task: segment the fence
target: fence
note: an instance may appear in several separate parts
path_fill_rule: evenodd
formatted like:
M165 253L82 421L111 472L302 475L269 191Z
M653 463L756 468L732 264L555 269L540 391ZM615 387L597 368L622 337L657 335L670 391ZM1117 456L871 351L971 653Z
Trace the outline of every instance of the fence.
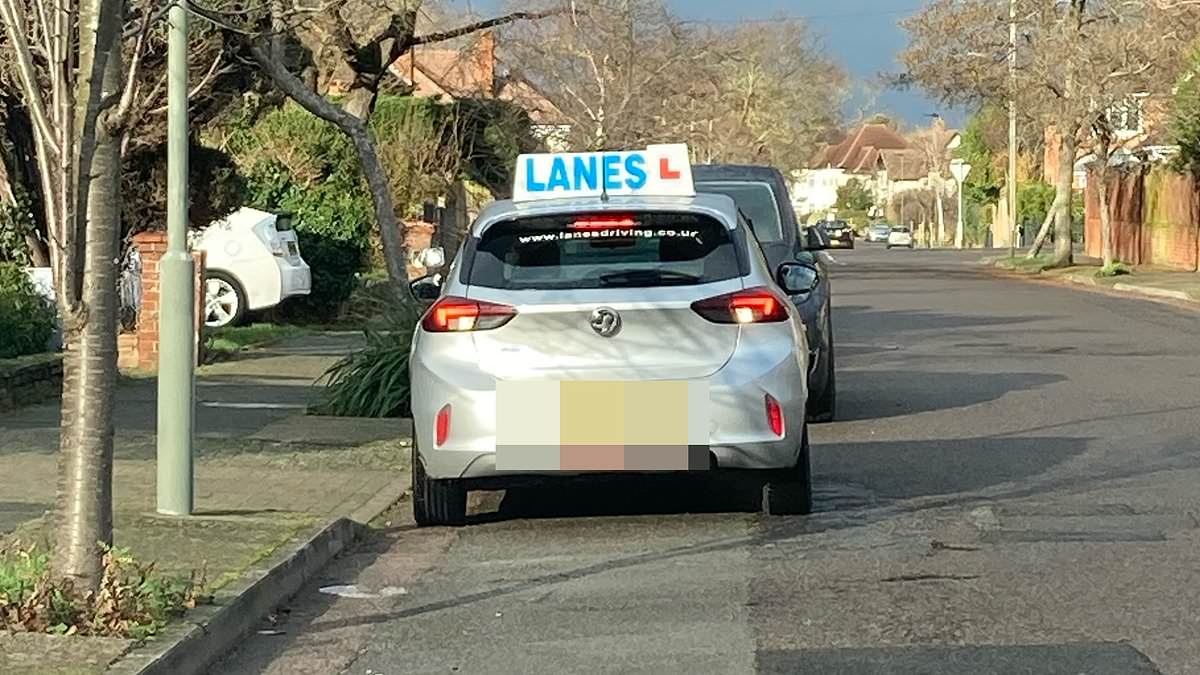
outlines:
M1195 177L1176 173L1161 167L1151 169L1141 168L1126 172L1115 172L1108 182L1109 211L1112 229L1114 252L1117 259L1130 264L1149 265L1189 271L1200 271L1200 184ZM1086 199L1086 254L1099 258L1102 254L1102 235L1097 185L1099 179L1094 174L1089 177Z

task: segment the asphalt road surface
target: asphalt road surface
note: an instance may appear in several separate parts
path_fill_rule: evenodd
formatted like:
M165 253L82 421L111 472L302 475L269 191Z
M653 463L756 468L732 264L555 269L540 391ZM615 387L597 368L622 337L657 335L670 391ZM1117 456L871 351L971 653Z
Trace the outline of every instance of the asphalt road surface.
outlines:
M810 517L766 518L752 512L753 489L702 480L620 481L484 495L473 525L462 529L417 530L400 519L335 564L214 671L220 673L827 673L1200 674L1200 313L1156 303L987 275L969 255L860 246L860 250L836 254L834 288L840 399L839 422L812 427L818 513ZM355 598L319 592L333 585L356 585Z

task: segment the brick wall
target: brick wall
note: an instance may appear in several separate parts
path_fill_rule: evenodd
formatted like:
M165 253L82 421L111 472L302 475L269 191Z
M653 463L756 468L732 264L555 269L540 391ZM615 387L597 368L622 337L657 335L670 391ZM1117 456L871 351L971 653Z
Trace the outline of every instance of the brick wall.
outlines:
M120 363L124 367L156 371L158 363L159 341L160 279L159 272L160 259L167 249L166 232L156 231L139 233L133 240L141 258L142 296L137 318L136 330L131 337L123 336L119 339ZM202 361L204 318L204 279L205 261L203 252L193 252L195 271L194 281L195 333L197 341L196 356L198 364Z

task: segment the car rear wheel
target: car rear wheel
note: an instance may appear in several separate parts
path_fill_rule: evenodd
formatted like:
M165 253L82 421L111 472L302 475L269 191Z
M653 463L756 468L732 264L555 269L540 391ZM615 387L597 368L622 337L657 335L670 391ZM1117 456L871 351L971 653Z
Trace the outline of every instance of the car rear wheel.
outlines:
M236 325L242 321L246 312L246 295L240 283L231 275L221 271L213 270L205 273L205 325L210 328L219 328Z
M467 491L459 481L431 479L426 474L414 440L412 455L413 514L416 524L421 527L434 526L460 526L466 523Z
M806 515L812 512L813 507L809 444L806 424L802 432L799 456L795 466L781 471L770 479L762 488L762 512L768 515Z

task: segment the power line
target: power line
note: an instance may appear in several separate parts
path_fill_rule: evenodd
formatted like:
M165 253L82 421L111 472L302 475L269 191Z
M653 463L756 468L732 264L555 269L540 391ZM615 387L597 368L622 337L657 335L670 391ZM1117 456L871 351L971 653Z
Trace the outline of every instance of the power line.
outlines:
M832 14L793 15L783 15L759 19L737 18L715 19L697 19L685 21L687 23L705 23L726 25L731 24L754 24L771 23L785 21L810 21L838 19L891 16L912 14L921 11L924 7L919 6L903 9L876 11L849 12Z

